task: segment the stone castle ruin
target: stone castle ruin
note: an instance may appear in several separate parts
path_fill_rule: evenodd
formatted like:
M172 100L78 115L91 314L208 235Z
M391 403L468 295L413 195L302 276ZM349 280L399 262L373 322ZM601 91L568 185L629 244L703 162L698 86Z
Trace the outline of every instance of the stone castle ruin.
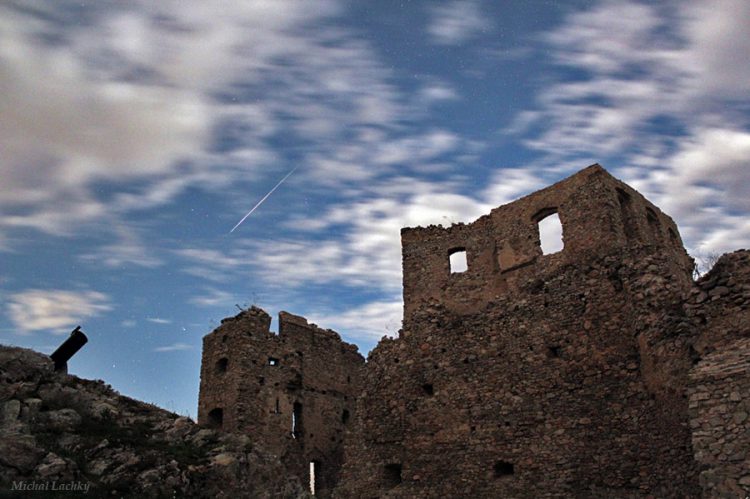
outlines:
M472 223L402 229L404 322L397 339L384 338L365 360L333 331L320 329L300 317L281 312L278 335L269 332L270 317L257 307L241 312L204 338L198 423L246 435L279 456L290 474L310 483L316 496L345 498L510 497L745 497L750 489L750 251L723 255L712 271L695 283L692 278L693 261L684 249L674 221L634 190L595 164L554 185L496 209ZM548 255L541 250L539 222L555 213L562 224L564 249ZM451 267L456 255L466 257L466 270Z

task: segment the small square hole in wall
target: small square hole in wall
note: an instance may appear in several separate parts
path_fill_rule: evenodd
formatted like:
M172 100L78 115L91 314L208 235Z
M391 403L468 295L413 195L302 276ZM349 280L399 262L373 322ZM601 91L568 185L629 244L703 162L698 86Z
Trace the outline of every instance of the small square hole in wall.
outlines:
M394 487L402 482L402 467L401 463L391 463L385 465L383 471L383 476L384 480L389 487Z
M423 392L427 395L431 395L430 396L434 394L434 389L432 384L423 384L422 387Z
M548 346L548 349L547 354L548 358L559 358L561 355L561 347L556 345L551 345L553 346Z
M466 250L462 248L457 248L449 251L450 269L450 273L462 273L468 270L468 267Z
M494 474L495 478L500 478L512 475L514 474L514 464L503 461L497 461L494 466Z
M268 360L268 365L271 366L276 366L279 364L279 360L277 358L269 357Z
M228 368L228 358L224 357L218 360L215 366L215 371L220 374L226 372Z

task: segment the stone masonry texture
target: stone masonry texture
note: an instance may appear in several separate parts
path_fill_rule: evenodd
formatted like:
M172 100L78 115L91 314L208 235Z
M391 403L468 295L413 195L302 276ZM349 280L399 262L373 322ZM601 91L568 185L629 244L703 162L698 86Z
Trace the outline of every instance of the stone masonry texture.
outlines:
M562 181L497 209L471 223L402 229L404 321L397 338L383 338L364 363L354 347L341 341L336 333L308 324L305 319L282 312L278 336L269 332L270 317L257 307L243 312L204 338L198 423L245 434L280 456L289 473L307 483L314 462L317 496L342 498L685 497L744 497L750 494L750 316L750 252L743 250L722 256L712 271L696 282L692 277L694 262L685 251L675 222L648 200L595 164ZM564 247L559 253L543 254L538 223L554 213L560 217ZM451 270L450 256L464 252L469 268L460 272Z
M311 462L315 468L315 491L317 497L328 497L337 481L343 458L343 442L346 429L353 419L356 398L360 391L364 359L357 351L357 347L343 342L337 333L310 325L304 318L283 312L279 316L279 335L269 332L271 317L259 308L253 307L232 318L223 320L221 326L204 338L198 416L200 424L230 432L246 434L280 458L290 474L308 484Z

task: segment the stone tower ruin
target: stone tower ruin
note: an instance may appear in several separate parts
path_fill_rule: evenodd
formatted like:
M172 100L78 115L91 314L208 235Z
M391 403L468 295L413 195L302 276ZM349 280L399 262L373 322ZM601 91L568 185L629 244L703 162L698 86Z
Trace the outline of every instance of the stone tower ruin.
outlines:
M674 221L636 191L595 164L558 183L497 209L469 224L402 229L404 322L397 338L383 338L364 363L354 347L342 343L336 334L307 324L303 318L281 313L279 336L268 333L269 317L257 308L241 313L204 338L199 422L245 433L282 455L291 472L303 478L325 476L316 495L342 498L525 497L735 497L750 491L750 251L726 254L708 275L694 283L693 262L684 249ZM539 223L555 213L561 222L563 249L547 255L541 250ZM298 402L301 406L301 439L292 435L290 419ZM466 269L451 266L455 255L466 257ZM310 463L321 463L321 473L307 467Z
M335 331L322 329L308 323L306 319L284 312L279 313L279 334L270 333L271 317L261 309L253 307L232 318L222 320L221 326L204 337L198 416L200 424L236 433L245 434L281 459L290 473L307 482L313 477L316 496L328 497L337 480L343 457L344 434L354 414L356 397L359 393L364 360L355 346L343 342Z

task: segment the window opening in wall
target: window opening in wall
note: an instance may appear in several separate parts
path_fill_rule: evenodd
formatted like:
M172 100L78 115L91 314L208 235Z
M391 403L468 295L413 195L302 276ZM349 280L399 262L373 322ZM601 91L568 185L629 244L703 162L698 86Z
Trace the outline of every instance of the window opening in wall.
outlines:
M468 269L467 257L465 248L455 248L449 251L450 271L452 273L461 273L467 271Z
M292 417L292 437L296 439L301 435L301 422L302 408L302 404L296 401L293 406Z
M280 402L278 398L276 398L275 403L275 414L280 414Z
M228 339L227 335L223 335L221 339L222 343L226 343L226 342Z
M432 384L423 384L422 387L423 392L427 395L431 395L430 396L434 394L434 389Z
M384 466L384 480L389 487L394 487L398 485L402 482L402 467L401 463L391 463Z
M223 426L223 408L213 408L208 414L208 423L210 427L217 429L221 429Z
M649 226L654 234L659 235L661 231L660 230L660 222L657 215L655 211L648 207L646 207L646 216Z
M631 196L626 192L620 188L616 188L618 199L620 206L620 212L623 225L623 230L626 238L630 240L636 238L636 228L634 224L631 203Z
M269 357L268 360L268 365L271 366L276 366L279 364L279 360L277 358Z
M218 360L216 364L216 372L219 373L223 373L227 371L228 365L228 358L224 357Z
M515 474L514 473L514 464L503 461L497 461L494 466L494 472L495 478L499 478Z
M557 212L552 212L547 214L545 209L545 214L537 221L542 252L545 255L556 253L562 250L564 246L563 239L563 228L559 216Z
M344 409L342 413L342 423L345 424L349 421L350 415L349 411L346 409Z
M561 347L556 345L551 345L553 346L548 346L548 355L546 355L550 358L559 358L561 353Z
M316 495L316 476L318 476L320 471L320 463L317 461L310 461L309 466L309 472L310 478L309 482L310 492L312 496Z

